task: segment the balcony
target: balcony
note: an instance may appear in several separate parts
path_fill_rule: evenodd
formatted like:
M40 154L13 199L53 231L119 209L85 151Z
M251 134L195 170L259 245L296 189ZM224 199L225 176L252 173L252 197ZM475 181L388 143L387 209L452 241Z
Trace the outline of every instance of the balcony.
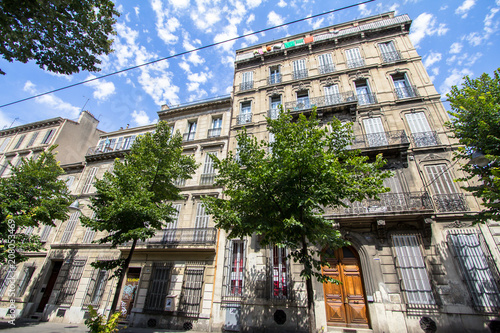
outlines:
M270 85L280 83L282 82L282 75L278 73L279 74L271 74L268 78L268 84Z
M252 120L252 114L250 113L243 113L245 114L240 114L236 117L237 125L243 125L251 122Z
M219 137L221 134L221 128L212 128L214 129L209 129L208 132L208 138Z
M168 229L158 230L156 235L144 241L139 240L136 245L138 250L142 249L157 248L178 248L207 247L211 247L215 245L217 232L215 228L180 228L176 229ZM129 242L122 245L125 247L130 246L132 242Z
M398 61L402 59L401 53L398 51L393 51L389 52L386 52L382 53L382 61L385 63L389 63Z
M268 117L272 119L277 119L279 115L280 111L280 109L278 108L276 109L272 109L268 110Z
M351 145L351 149L359 149L375 147L390 146L409 146L409 141L407 136L404 130L398 130L400 131L395 131L375 133L368 134L360 136L356 135Z
M397 97L399 100L409 98L419 97L418 92L416 86L406 86L404 87L400 87L395 89L395 93Z
M324 74L334 72L336 69L335 64L331 63L332 64L326 64L321 66L320 65L318 69L320 74Z
M347 67L351 69L365 66L365 60L362 58L355 58L357 59L353 59L347 60Z
M90 147L87 152L86 155L87 156L103 154L120 151L128 150L129 148L130 147L125 148L121 146L116 145L115 147L108 146L104 146L100 145L102 146Z
M308 77L308 70L306 69L302 69L304 70L299 70L293 71L293 75L292 76L294 80L297 79L303 79Z
M373 93L364 93L362 94L357 94L358 105L362 106L364 105L368 105L377 103L376 95Z
M411 135L411 139L414 146L415 147L426 147L439 145L441 144L438 136L436 132L434 131L429 131L431 132L426 132L412 133Z
M249 82L244 82L240 83L240 91L242 91L249 90L253 88L253 81L247 81Z
M432 202L427 192L405 192L403 193L384 193L379 195L380 200L371 199L367 199L360 201L350 202L346 200L345 203L347 207L337 207L333 210L332 215L364 215L379 214L395 212L405 212L409 213L414 212L420 212L424 210L433 210Z
M183 136L183 141L186 142L193 141L195 137L195 132L187 132L189 133L184 133Z
M468 207L466 203L464 195L457 193L451 194L439 194L433 195L433 199L436 209L436 211L441 212L457 212L468 211Z
M347 103L356 103L357 100L356 97L352 91L329 95L306 99L302 99L298 101L288 102L285 103L285 109L292 111L298 111L310 109L315 106L319 108L324 107L346 104ZM270 113L273 110L269 110Z
M200 180L200 185L211 185L215 182L214 181L216 175L215 173L211 173L209 174L202 174Z

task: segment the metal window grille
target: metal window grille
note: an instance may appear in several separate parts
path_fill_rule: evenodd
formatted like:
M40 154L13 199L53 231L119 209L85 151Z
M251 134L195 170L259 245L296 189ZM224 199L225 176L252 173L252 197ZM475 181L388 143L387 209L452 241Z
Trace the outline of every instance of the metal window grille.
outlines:
M25 134L21 136L17 142L13 149L18 149L24 140L26 136L26 134Z
M61 243L67 243L69 242L80 216L80 211L76 211L70 215L70 217L68 221L65 229L61 238Z
M474 307L479 311L492 312L496 313L500 306L500 294L499 287L495 278L497 271L490 269L496 266L490 267L487 258L491 256L487 247L482 248L481 243L481 235L473 230L453 230L448 235L448 244L455 257L455 260L470 293Z
M40 236L40 240L41 242L45 242L47 241L51 231L52 227L51 225L45 225L42 231Z
M33 146L34 143L39 134L39 132L35 132L31 137L26 147L30 147Z
M83 306L91 305L95 307L99 307L108 279L109 272L107 270L99 269L94 269L88 285L86 294L84 299Z
M225 256L224 279L223 293L224 297L229 298L235 297L238 298L243 296L245 264L245 240L228 240L226 246Z
M154 263L149 286L147 293L145 306L145 310L154 311L164 311L166 297L168 294L168 290L170 277L171 265L166 265L158 263Z
M94 239L96 232L93 228L89 227L87 227L83 238L82 243L87 244L91 244Z
M58 277L56 284L61 285L61 288L57 300L56 305L71 305L79 285L80 280L86 263L86 260L77 259L64 263L60 273Z
M216 172L215 173L214 164L212 157L207 153L205 156L204 170L201 176L200 183L202 185L207 185L213 184ZM209 152L216 157L217 157L217 153L216 151L214 152Z
M92 168L91 168L83 186L82 193L89 193L93 187L94 179L98 169L98 167L94 167Z
M272 272L273 276L272 281L272 298L288 298L288 267L287 252L286 248L281 248L277 246L272 246Z
M204 267L186 267L184 274L184 279L179 306L179 311L183 313L188 316L197 316L199 315L202 297L202 293L204 272Z
M36 267L32 264L26 264L24 265L22 274L17 284L18 287L16 292L16 296L19 297L23 296L30 282Z
M6 137L0 146L0 153L4 151L9 143L11 139L9 136L7 139Z
M418 240L415 235L393 235L392 237L396 258L396 265L399 275L401 288L405 294L407 303L412 304L435 304L429 279Z
M41 142L42 144L46 144L49 143L51 139L55 132L55 129L49 129L46 133L44 137Z
M193 235L194 239L193 238L194 242L205 242L207 238L207 231L209 220L209 216L206 212L205 205L204 207L203 203L198 203L197 206L197 210L195 222L195 230Z

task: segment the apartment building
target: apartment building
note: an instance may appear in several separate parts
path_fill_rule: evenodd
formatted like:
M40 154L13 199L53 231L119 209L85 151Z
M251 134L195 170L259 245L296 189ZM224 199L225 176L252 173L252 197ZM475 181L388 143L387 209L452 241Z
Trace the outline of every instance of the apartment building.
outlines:
M266 117L277 117L279 104L294 114L309 114L314 106L323 125L334 117L352 124L354 135L351 147L370 157L380 154L388 161L386 168L394 172L394 176L384 182L391 191L381 195L380 199L346 203L348 207L326 211L326 217L334 221L351 246L334 250L323 249L331 267L323 267L323 273L340 281L341 285L314 283L317 328L334 332L346 329L371 329L375 332L416 332L426 325L436 324L439 331L487 331L486 325L497 313L500 302L496 274L482 228L473 225L466 215L481 209L475 199L459 188L466 184L453 182L462 175L452 157L456 147L444 125L448 116L416 50L409 39L411 20L407 15L396 16L390 12L236 50L232 111L229 149L237 150L235 135L243 127L259 140L273 140L266 128ZM219 287L214 295L213 327L238 331L307 331L305 286L298 274L301 268L287 259L287 249L261 247L257 238L224 240L225 250L218 253L222 264Z

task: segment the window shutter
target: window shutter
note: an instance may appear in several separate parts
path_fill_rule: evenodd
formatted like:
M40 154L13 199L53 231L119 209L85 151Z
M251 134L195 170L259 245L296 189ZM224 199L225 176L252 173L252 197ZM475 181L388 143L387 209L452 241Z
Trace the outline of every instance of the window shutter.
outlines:
M418 112L414 113L408 113L405 115L409 126L412 133L431 132L431 129L428 123L425 115L424 112Z
M58 282L62 285L56 304L61 305L72 305L73 300L79 285L80 280L85 266L86 260L74 260L70 263L66 264L62 264L67 266L66 274L60 274L58 278ZM60 269L63 270L63 268Z
M45 225L40 236L40 240L41 242L45 242L47 241L51 231L52 227L51 225Z
M253 72L249 71L250 72L244 72L242 78L242 82L245 83L249 83L253 82Z
M17 285L18 287L16 292L16 296L21 298L24 294L30 282L36 267L33 265L29 264L25 264L23 267L23 271L22 275L18 281Z
M169 283L171 266L163 266L159 263L154 263L149 286L147 292L145 306L144 306L146 310L164 311L165 301L166 297L168 294L168 287Z
M194 237L194 241L197 242L202 242L206 241L207 237L207 231L209 219L209 215L207 214L204 206L203 203L198 203L197 206L197 210L195 224Z
M332 57L330 53L326 53L328 54L322 54L318 56L319 64L319 66L323 66L332 64L333 62Z
M41 143L44 144L45 144L49 143L51 139L55 132L55 129L48 129Z
M66 226L65 231L64 231L61 239L61 243L67 243L69 242L76 225L79 220L80 212L81 211L77 211L72 214L71 214Z
M204 267L192 267L190 268L186 267L184 274L184 279L179 305L179 311L183 313L188 316L196 316L200 313L200 309L202 301L202 292L204 272Z
M25 134L21 136L14 147L14 149L18 149L24 140L26 136L26 134Z
M293 70L294 72L298 72L306 69L305 61L304 59L300 59L300 60L293 61Z
M350 60L362 59L361 58L361 56L359 48L353 48L345 51L347 59Z
M11 139L10 137L6 138L5 138L0 147L0 153L4 151L9 143Z
M377 118L367 118L362 121L364 125L368 143L370 147L383 146L388 144L387 140L382 123L381 118L375 117Z
M94 178L98 169L98 167L94 167L92 168L91 168L84 184L82 191L82 193L89 193L91 190L94 180Z
M95 236L96 231L90 227L87 227L82 242L84 244L88 244L92 243L93 240Z
M26 147L30 147L33 146L34 143L39 134L39 132L35 132L31 137L29 142L28 143Z
M213 174L215 173L213 160L209 154L206 154L204 168L203 174ZM217 157L217 152L209 152L214 155Z
M339 95L339 89L337 84L332 84L334 85L325 86L324 88L324 92L325 96Z
M74 183L75 177L73 176L69 176L66 180L66 185L69 190L70 190L73 183Z
M449 173L445 164L438 164L436 165L429 165L425 167L429 180L428 180L431 185L433 189L435 194L449 194L456 193L455 187L453 183L453 179Z

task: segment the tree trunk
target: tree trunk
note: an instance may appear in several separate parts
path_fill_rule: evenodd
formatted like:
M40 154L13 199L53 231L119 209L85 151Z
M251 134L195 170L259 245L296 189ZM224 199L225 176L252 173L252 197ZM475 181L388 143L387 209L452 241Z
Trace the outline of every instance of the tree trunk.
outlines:
M110 319L112 315L116 312L116 307L117 307L121 292L123 281L126 274L136 245L137 239L134 239L129 252L128 256L125 261L124 264L123 268L118 280L116 287L115 294L113 300L108 318L108 320Z
M314 304L314 293L311 275L306 278L306 287L307 301L308 317L309 329L309 333L315 333L316 331L315 311ZM302 240L302 249L303 255L307 255L307 244L306 239L304 234Z

